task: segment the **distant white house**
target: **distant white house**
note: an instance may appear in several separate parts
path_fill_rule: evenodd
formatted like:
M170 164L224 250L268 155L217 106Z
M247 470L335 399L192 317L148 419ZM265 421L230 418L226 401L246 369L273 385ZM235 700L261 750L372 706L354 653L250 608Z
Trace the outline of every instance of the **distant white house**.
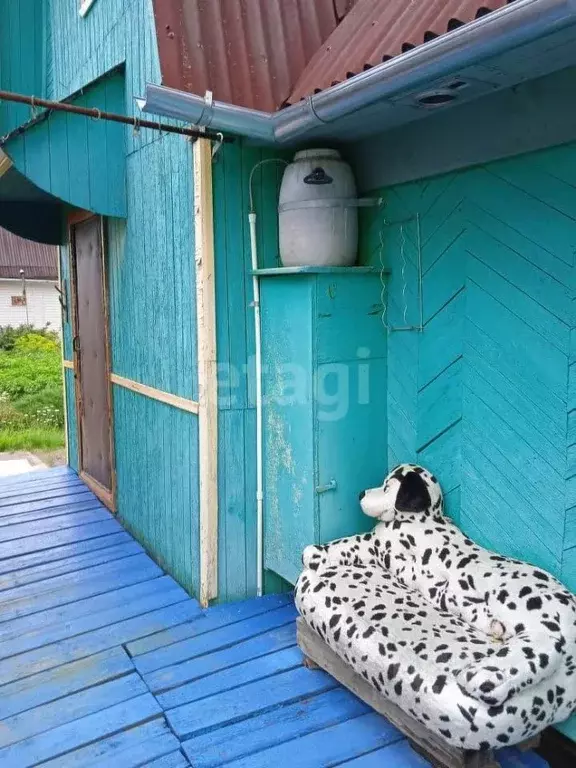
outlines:
M61 315L59 299L55 286L58 280L56 248L23 239L0 228L0 326L29 324L38 328L48 325L56 332L61 333Z

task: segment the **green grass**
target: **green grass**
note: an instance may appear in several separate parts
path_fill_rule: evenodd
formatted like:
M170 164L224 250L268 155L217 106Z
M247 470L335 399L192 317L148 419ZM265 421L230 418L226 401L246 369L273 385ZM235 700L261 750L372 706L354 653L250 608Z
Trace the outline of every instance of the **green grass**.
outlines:
M0 451L35 450L51 450L61 448L64 444L64 413L60 342L59 338L47 329L35 331L26 326L16 328L0 328Z
M0 429L0 452L11 452L23 450L31 451L36 450L54 450L64 446L64 430L54 429L30 428L16 431L12 430Z

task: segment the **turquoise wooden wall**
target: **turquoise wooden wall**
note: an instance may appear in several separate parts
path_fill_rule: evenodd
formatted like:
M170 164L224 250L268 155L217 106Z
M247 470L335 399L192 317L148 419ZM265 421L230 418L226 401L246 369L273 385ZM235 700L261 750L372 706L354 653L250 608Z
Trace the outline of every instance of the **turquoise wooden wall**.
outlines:
M108 282L109 286L112 369L116 374L173 394L197 400L192 157L191 146L182 136L166 136L132 153L128 158L127 189L128 219L108 219ZM120 518L165 568L192 593L198 593L199 544L198 517L198 416L129 392L114 384L114 427L117 471L117 503Z
M417 266L419 216L423 277L424 333L391 331L388 338L388 388L382 395L388 414L388 465L412 459L431 467L443 484L449 512L465 532L488 548L530 561L551 571L576 592L576 207L576 145L572 144L384 190L385 207L364 214L361 229L361 256L364 262L392 268L387 300L390 327L419 322ZM576 717L558 728L576 741Z
M131 115L139 112L133 99L143 94L146 82L161 82L151 0L95 0L90 12L83 18L78 15L79 4L68 0L0 0L3 23L0 31L0 85L8 89L58 100L77 94L76 103ZM106 215L123 216L125 212L124 156L158 139L158 133L145 128L135 134L131 129L70 115L52 114L48 121L11 143L8 149L18 169L47 191L75 205ZM1 104L0 109L0 135L31 119L31 112L28 107ZM113 85L94 85L101 77L119 70L123 72L122 86L126 91L120 95L117 79L112 79ZM50 174L51 167L59 172Z
M273 153L238 143L224 147L219 151L214 167L214 217L217 314L217 350L219 377L219 442L219 600L237 600L256 593L256 428L254 391L254 337L248 220L249 204L248 182L251 169L262 159L273 157ZM253 185L255 205L258 216L258 247L261 267L278 266L277 197L283 169L280 164L268 163L255 172ZM282 588L282 584L268 574L265 585L271 590Z
M184 137L121 128L120 140L113 147L122 151L122 164L116 162L102 142L97 158L114 193L123 197L125 218L106 218L107 262L112 370L116 374L175 395L197 400L193 194L191 145ZM113 385L113 404L118 516L165 568L193 594L198 591L198 417ZM61 99L112 71L119 72L94 87L109 89L121 83L114 93L122 99L115 109L126 114L135 114L134 96L143 94L145 82L160 82L151 0L97 0L84 20L78 14L78 5L64 0L49 0L51 45L46 52L47 90L50 98ZM72 371L66 371L71 465L78 466ZM71 359L71 332L67 326L64 331L66 358ZM62 249L63 277L67 274L69 256L67 247ZM93 209L92 200L75 196L76 204ZM83 99L93 105L94 88L86 88ZM79 172L78 180L86 185L87 175ZM99 124L81 119L80 125Z
M387 400L389 431L389 464L414 459L430 467L440 478L447 496L448 511L467 533L487 547L534 562L560 576L571 589L576 590L575 488L576 412L574 367L576 212L576 146L570 145L386 190L384 207L364 217L362 259L375 264L382 258L392 272L387 300L389 326L418 321L416 214L420 217L423 269L424 333L392 331L389 335L389 364Z
M40 189L72 205L104 215L124 216L126 212L125 181L126 152L125 147L125 130L122 125L55 111L50 116L9 141L3 147L17 169ZM111 112L123 113L125 109L124 77L118 72L87 86L84 92L71 101L77 106L92 107Z
M50 30L47 0L0 0L0 18L2 22L0 26L0 83L3 89L32 95L47 96L46 45ZM27 121L31 115L27 106L0 101L0 134L4 134Z

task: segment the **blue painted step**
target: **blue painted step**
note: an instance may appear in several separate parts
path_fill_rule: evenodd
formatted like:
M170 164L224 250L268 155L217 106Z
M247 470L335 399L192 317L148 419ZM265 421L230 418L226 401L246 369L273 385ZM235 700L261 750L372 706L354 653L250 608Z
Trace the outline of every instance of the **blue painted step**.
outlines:
M322 768L329 765L337 765L358 756L400 741L403 737L396 729L380 716L375 713L368 713L319 731L282 743L258 753L229 762L230 768L271 768L271 766L287 766L297 761L298 768ZM402 762L389 762L386 755L380 765L392 768L406 768Z
M64 755L68 752L95 741L114 734L161 715L161 709L151 694L147 693L101 710L95 713L29 738L0 750L0 765L4 768L28 768L44 761Z
M0 720L65 697L91 687L128 674L134 670L133 664L123 648L117 647L110 650L67 664L17 680L2 687L0 699Z
M5 559L38 552L52 548L71 544L75 545L79 542L86 541L100 537L124 532L123 528L116 520L109 516L109 518L101 521L33 536L29 536L16 540L0 543L0 561Z
M111 534L85 540L76 540L64 545L38 551L33 551L26 554L9 556L7 560L0 560L0 574L7 574L45 564L57 564L70 558L127 543L133 542L132 537L118 526L115 531Z
M185 624L167 629L129 644L128 651L134 658L175 643L195 637L223 626L233 624L245 619L291 604L292 600L291 595L283 594L275 595L233 603L224 604L213 607L206 611L193 624Z
M167 712L166 716L170 725L179 738L185 739L195 734L200 734L214 728L241 720L266 711L336 687L337 683L323 671L316 670L312 671L302 667L276 675L273 681L263 680L247 684L240 688L214 695L191 704L187 704Z
M131 540L127 537L125 542L61 559L55 562L44 563L34 566L12 571L0 576L0 592L5 590L66 574L68 574L98 565L117 560L137 554L142 554L144 550L137 542Z
M195 601L188 599L179 603L112 624L96 630L11 657L0 662L0 686L8 682L71 662L131 641L160 630L160 628L190 620L200 612L199 606Z
M270 678L270 684L275 685L278 674L301 667L303 658L301 652L295 645L283 650L260 657L201 678L187 685L157 696L159 703L167 711L177 706L202 700L215 695L236 689L240 689L246 685Z
M134 673L69 695L64 699L51 702L4 719L0 731L0 749L7 746L95 713L147 693L147 688L138 674Z
M197 637L174 644L142 656L135 658L136 667L143 674L192 658L200 656L235 644L243 640L262 634L270 629L290 624L295 620L296 611L293 605L287 605L281 608L247 619L203 633Z
M369 708L349 692L341 688L338 688L282 707L280 717L278 710L273 710L233 724L229 724L183 742L183 749L196 768L211 768L268 748L289 740L306 736L306 735L359 716L368 712Z
M52 643L115 624L121 621L188 600L187 593L170 577L165 576L153 580L144 582L29 616L0 625L0 659L28 651Z
M163 717L152 721L102 739L42 764L42 768L104 768L139 768L144 765L156 768L187 768L189 763L179 750L179 740L172 734ZM162 762L163 758L167 760L167 766Z
M293 623L288 625L255 637L232 646L164 669L143 676L152 691L157 694L165 707L170 708L186 702L190 693L194 696L197 679L233 668L237 665L255 660L283 649L296 646L296 629Z

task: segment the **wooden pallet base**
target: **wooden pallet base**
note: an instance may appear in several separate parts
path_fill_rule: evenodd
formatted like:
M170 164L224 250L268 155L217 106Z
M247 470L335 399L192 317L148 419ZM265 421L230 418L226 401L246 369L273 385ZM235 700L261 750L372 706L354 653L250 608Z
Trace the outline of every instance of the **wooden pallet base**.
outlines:
M307 625L302 618L297 618L298 644L305 657L304 664L310 668L319 667L324 670L399 729L407 737L413 748L438 768L499 768L492 752L473 752L455 748L427 729L392 702L380 694L347 664L314 632Z

